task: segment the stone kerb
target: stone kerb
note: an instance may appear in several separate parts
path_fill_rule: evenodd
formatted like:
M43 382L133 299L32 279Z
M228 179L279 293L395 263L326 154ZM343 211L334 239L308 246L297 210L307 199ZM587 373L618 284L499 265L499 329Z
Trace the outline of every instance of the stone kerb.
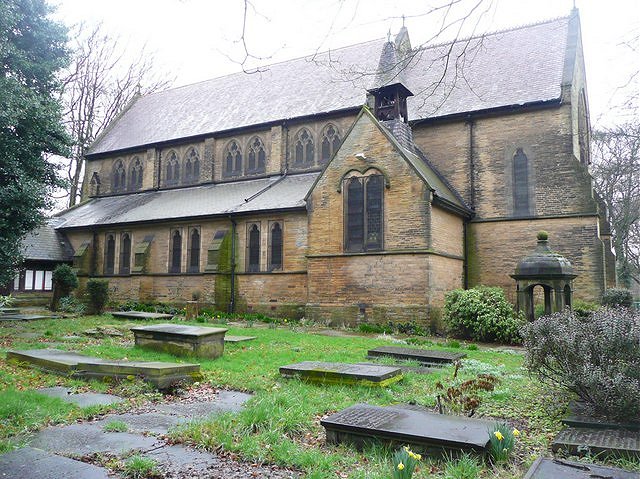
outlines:
M224 336L228 330L224 328L217 328L168 324L157 324L159 325L144 326L131 328L135 338L136 346L157 351L165 352L179 356L193 356L209 358L216 358L222 356L224 349Z

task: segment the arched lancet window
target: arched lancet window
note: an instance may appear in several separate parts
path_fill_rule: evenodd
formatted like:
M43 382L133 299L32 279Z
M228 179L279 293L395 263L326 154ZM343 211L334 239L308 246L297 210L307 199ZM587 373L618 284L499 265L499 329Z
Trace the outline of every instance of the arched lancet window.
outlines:
M273 222L270 227L270 238L269 261L269 270L283 270L283 231L280 222Z
M139 157L134 157L131 163L129 178L129 190L138 190L142 188L143 174L143 169L142 162Z
M112 178L112 192L123 192L126 188L126 173L124 165L122 160L118 160L114 165L113 169Z
M131 252L131 238L128 233L124 233L121 237L120 256L120 274L130 274Z
M374 173L364 176L351 176L345 180L346 184L343 190L345 194L345 249L350 252L369 251L375 251L383 249L383 230L384 179L381 174Z
M264 145L259 136L254 136L249 142L247 157L247 173L253 174L264 173L266 168L266 153Z
M237 142L233 139L227 146L225 150L224 159L224 176L237 176L241 174L242 170L242 151L240 147Z
M192 273L199 272L200 270L200 233L197 228L193 228L190 234L189 245L189 249L188 254L189 258L188 265L189 263L188 271Z
M113 234L108 234L106 238L105 245L105 252L104 275L113 275L115 271L115 238Z
M341 141L340 137L336 128L333 124L328 124L324 129L322 134L321 145L321 154L320 161L323 165L330 160L340 146Z
M518 148L513 158L513 193L514 215L530 215L529 188L528 158L522 149Z
M180 231L176 229L172 231L170 241L169 269L169 273L181 273L182 246L182 239Z
M294 145L294 166L307 166L314 163L315 159L315 151L313 138L310 132L305 127L296 134Z
M194 148L190 148L185 157L184 168L184 183L187 184L195 183L199 181L200 173L200 164L199 157L197 152Z
M177 185L180 180L180 167L178 157L175 151L171 151L168 155L166 160L165 175L165 185L170 186Z
M260 271L260 228L258 224L253 223L253 224L248 225L247 244L247 255L246 268L248 272L256 272Z
M90 183L89 195L92 196L96 196L100 195L100 189L101 183L99 175L97 172L94 172L91 178Z

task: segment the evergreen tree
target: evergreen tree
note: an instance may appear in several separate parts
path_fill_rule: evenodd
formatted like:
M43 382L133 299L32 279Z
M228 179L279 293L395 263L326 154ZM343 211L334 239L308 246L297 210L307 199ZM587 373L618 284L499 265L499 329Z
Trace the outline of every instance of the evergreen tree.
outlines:
M54 188L60 185L56 167L46 158L53 154L65 154L68 146L68 140L61 122L61 109L57 94L59 85L55 74L67 63L66 40L66 31L64 27L48 18L50 10L43 0L0 0L0 285L7 284L14 276L16 267L20 262L20 242L23 237L42 222L44 212L51 204L51 194Z

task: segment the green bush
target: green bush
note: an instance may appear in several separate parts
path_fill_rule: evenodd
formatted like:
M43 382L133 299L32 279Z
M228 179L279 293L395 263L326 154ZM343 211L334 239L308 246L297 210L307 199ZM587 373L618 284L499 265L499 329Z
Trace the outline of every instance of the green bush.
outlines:
M619 307L631 307L633 300L632 294L630 290L621 288L610 288L605 291L602 298L602 306Z
M80 314L80 315L84 314L86 308L84 304L80 302L75 298L70 296L66 296L59 299L58 309L63 312L68 313Z
M109 283L107 280L97 279L90 279L87 283L87 293L89 297L89 302L92 315L93 314L102 314L109 297Z
M468 338L478 341L498 341L508 343L519 343L521 339L519 333L519 329L524 322L523 316L519 313L514 312L512 305L506 299L503 289L495 287L477 286L468 290L457 289L445 294L444 320L448 327L449 333L459 337Z
M640 418L640 318L640 313L624 308L602 308L583 318L568 310L541 318L523 327L521 332L526 350L526 367L542 381L554 386L560 386L576 394L594 414L621 419Z
M68 296L73 289L77 288L79 284L76 272L67 264L61 264L56 267L52 275L52 280L56 288L58 288L60 297Z
M589 316L590 314L599 309L600 306L596 303L583 301L578 299L573 301L572 308L573 310L578 316L583 317Z

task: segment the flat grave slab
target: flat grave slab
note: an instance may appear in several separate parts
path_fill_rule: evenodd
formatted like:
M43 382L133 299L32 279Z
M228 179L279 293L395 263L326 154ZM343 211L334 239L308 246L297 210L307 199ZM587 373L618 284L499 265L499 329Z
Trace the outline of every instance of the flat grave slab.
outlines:
M402 379L402 372L398 367L373 365L364 365L310 361L307 361L299 363L283 366L279 368L281 375L285 377L298 377L305 380L329 383L352 384L357 384L373 386L386 386Z
M19 313L19 308L0 308L0 315L5 314L14 314Z
M257 338L254 336L226 336L225 335L224 342L233 343L244 342L254 340Z
M572 455L580 456L588 454L605 456L610 455L633 456L640 458L640 432L636 431L631 431L611 429L594 429L566 428L558 433L551 445L552 452L565 451Z
M626 471L621 469L571 461L545 458L537 458L523 479L592 479L596 478L609 479L638 479L639 473Z
M112 312L111 315L116 318L133 319L154 319L152 320L161 319L171 319L175 316L171 314L157 313L151 312L129 311L122 312Z
M446 351L390 346L381 346L368 351L368 359L374 359L382 357L391 357L398 360L408 360L417 361L424 365L436 365L440 366L452 363L455 361L466 357L466 353L454 353Z
M166 389L180 382L192 382L201 379L200 368L198 364L158 362L148 362L100 359L56 349L36 349L38 350L7 351L7 359L27 363L36 367L49 371L78 377L125 379L132 377L140 377L144 380L153 384L159 389Z
M210 358L216 358L222 356L224 349L224 337L228 329L174 324L158 324L154 325L130 328L135 338L135 344L140 347L169 353L181 356L196 356Z
M70 389L63 387L50 387L48 388L42 388L35 390L39 393L51 397L62 399L63 401L75 404L82 408L94 406L102 406L124 402L124 399L118 396L108 394L94 393L73 393Z
M568 426L578 428L603 429L623 429L635 431L640 431L640 421L631 420L622 422L602 417L595 417L591 415L583 403L572 401L569 405L569 414L561 421Z
M432 368L424 366L412 366L401 364L386 365L384 364L373 362L364 362L355 364L362 365L368 365L387 366L396 367L400 369L404 373L408 372L418 374L429 374L435 372L439 368Z
M42 479L107 479L111 477L106 469L90 464L57 455L30 447L25 447L0 456L0 477L7 478Z
M360 446L372 441L394 444L408 444L427 453L432 452L467 450L484 453L489 443L489 431L495 424L490 421L474 419L458 416L442 415L425 411L421 408L398 406L381 407L364 404L357 404L326 418L320 421L326 432L327 442L337 444L344 442Z
M50 319L54 316L49 315L27 314L22 314L17 313L13 314L6 314L0 315L0 320L9 321L28 321L33 320Z

